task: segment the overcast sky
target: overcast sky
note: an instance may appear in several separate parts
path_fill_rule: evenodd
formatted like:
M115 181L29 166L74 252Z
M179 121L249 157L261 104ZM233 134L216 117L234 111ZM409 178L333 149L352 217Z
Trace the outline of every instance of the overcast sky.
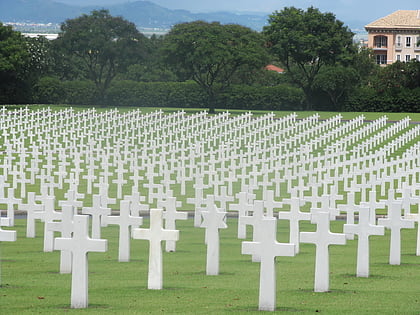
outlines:
M223 11L262 12L271 13L286 6L292 6L305 9L311 6L318 8L323 12L331 12L344 22L347 20L366 20L370 22L400 9L413 10L420 9L420 0L384 0L380 1L376 0L148 0L170 9L183 9L195 12ZM113 3L133 2L137 0L56 0L54 1L72 4L81 4L88 5L92 4L99 5L107 5Z

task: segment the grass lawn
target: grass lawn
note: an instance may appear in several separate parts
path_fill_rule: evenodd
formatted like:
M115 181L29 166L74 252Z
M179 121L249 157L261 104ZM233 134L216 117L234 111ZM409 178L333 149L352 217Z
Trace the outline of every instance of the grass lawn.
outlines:
M148 241L132 240L132 258L130 263L118 263L118 228L113 226L102 229L102 237L109 242L108 253L89 253L89 308L85 310L70 310L70 275L59 275L59 252L43 253L42 223L37 223L37 239L25 239L26 219L17 219L12 229L18 232L18 242L0 242L1 273L0 302L0 314L55 314L80 312L84 313L135 314L193 314L258 313L259 263L252 263L250 255L241 255L241 240L237 239L236 219L228 218L229 229L221 230L220 276L205 276L206 248L204 244L204 229L194 228L192 220L178 222L180 238L175 253L164 253L164 290L147 290L148 252ZM277 312L309 314L319 312L325 314L420 314L420 257L415 256L416 238L416 229L402 231L402 266L389 266L389 231L383 236L371 237L371 278L355 278L357 240L349 241L346 246L330 246L330 293L313 293L315 245L301 244L301 252L295 257L277 257ZM398 113L342 113L344 119L350 119L362 114L369 120L387 115L389 120L399 120L409 115L413 121L420 121L420 113L412 114ZM288 226L286 221L279 221L278 241L288 242ZM332 231L342 232L343 221L332 222ZM62 190L56 190L57 201L62 199L67 188L65 184ZM329 118L339 113L320 112L321 119ZM315 230L313 225L306 223L301 226L302 231ZM27 191L39 191L39 183L27 186ZM308 117L316 112L297 112L299 118ZM109 189L110 197L115 197L116 189L113 184ZM140 108L145 113L154 111L158 108ZM277 117L285 116L291 112L275 112ZM79 187L81 192L87 190L84 181ZM180 109L164 108L166 114ZM76 110L88 109L88 106L74 106ZM199 112L203 109L186 109L187 112ZM262 115L268 112L254 111L254 115ZM53 110L63 109L63 106L51 106ZM192 190L192 183L188 182L186 190ZM241 114L246 111L230 111L234 114ZM34 110L45 106L31 105ZM126 107L118 109L125 111L133 109ZM89 206L90 200L85 200L84 206ZM186 203L182 196L181 200L185 208ZM174 195L179 194L175 186ZM247 233L251 237L251 228ZM236 184L234 191L239 189Z
M367 120L373 120L386 115L390 121L399 120L408 116L414 121L419 122L420 120L420 113L395 113L373 112L340 112L306 111L297 111L298 118L302 118L310 116L316 113L320 115L321 119L326 119L339 114L343 115L343 119L351 119L362 114L364 114ZM188 113L195 113L207 110L208 109L188 108L166 108L144 107L139 107L143 113L149 113L161 109L166 113L171 113L182 110ZM30 109L36 110L49 107L53 110L59 110L71 107L75 110L85 110L93 107L90 105L45 105L41 104L39 105L28 105ZM235 110L217 109L216 113L227 111L233 115L237 115L249 112L249 110ZM295 111L273 111L276 115L276 117L282 117L294 112ZM121 107L115 107L122 112L128 111L139 108L137 107L131 107L123 106ZM268 111L251 110L252 113L257 116L266 114ZM97 110L102 111L113 109L114 107L98 107ZM19 106L9 106L10 109L15 109L20 107L24 107L24 105Z
M221 231L220 276L205 276L206 248L204 244L204 229L194 228L192 219L177 222L181 237L177 244L177 252L164 254L164 290L147 290L148 250L148 241L132 240L131 263L118 263L118 227L110 226L102 230L102 237L109 240L108 253L89 253L89 308L81 310L70 309L70 275L59 275L59 252L43 253L42 223L37 223L37 238L29 239L24 237L26 223L24 219L16 219L17 242L5 242L1 244L1 261L0 314L36 314L81 313L104 314L201 314L258 313L259 263L252 263L250 255L240 255L241 241L236 238L237 220L229 217L228 222L229 228ZM315 246L301 243L301 252L295 257L277 257L277 312L311 314L318 312L325 314L420 314L420 257L415 256L416 229L410 229L402 232L402 264L398 266L388 265L389 245L389 231L383 236L371 237L371 278L355 278L357 240L350 241L344 246L330 246L330 293L313 293ZM288 221L279 221L278 240L284 242L288 240ZM332 225L332 231L341 233L343 221L334 221ZM301 225L301 231L314 231L314 225L307 223ZM248 237L252 236L249 228ZM147 219L144 226L148 226Z

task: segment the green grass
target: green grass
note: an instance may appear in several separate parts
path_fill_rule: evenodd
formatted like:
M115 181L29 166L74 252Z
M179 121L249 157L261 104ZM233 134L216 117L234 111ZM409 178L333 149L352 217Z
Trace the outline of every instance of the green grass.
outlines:
M111 314L205 314L258 313L259 263L251 263L251 257L240 253L241 241L236 238L236 219L228 218L229 228L221 231L220 276L205 276L206 250L204 243L204 229L194 228L191 220L177 222L181 237L177 244L177 252L164 254L164 290L147 290L148 241L132 240L131 262L121 263L117 262L118 231L115 226L104 228L102 234L109 242L108 253L89 253L89 308L82 310L70 310L70 275L59 275L59 252L42 253L42 223L37 223L37 239L25 239L25 219L17 219L15 228L18 232L18 241L0 243L2 263L1 267L0 314L51 314L74 313ZM420 257L415 256L416 231L412 229L402 232L402 266L392 266L388 264L389 246L389 231L383 236L371 237L371 278L355 278L357 240L349 241L346 246L330 246L330 293L313 293L315 246L301 243L301 252L295 257L277 257L277 312L311 314L318 312L325 314L418 314L420 310ZM286 242L288 238L286 221L279 221L278 241ZM342 232L342 220L331 223L333 232ZM314 225L306 223L300 227L305 231L313 231Z
M273 111L277 117L282 117L294 112L298 115L298 118L302 118L310 116L317 113L320 115L321 119L326 119L339 114L343 115L343 119L351 119L362 114L366 117L367 120L373 120L385 115L392 121L395 120L399 120L408 116L414 121L420 121L420 113L396 113L374 112L346 112L300 111ZM36 104L27 106L31 109L36 110L48 107L54 110L62 110L71 107L77 111L89 109L94 107L90 105L53 105ZM207 109L191 108L166 108L144 107L140 107L141 111L144 113L152 112L160 109L166 113L171 113L183 110L188 113L196 113L208 110ZM96 107L97 111L104 111L116 108L122 112L133 110L139 107L132 107L122 106L120 107ZM250 111L248 110L237 110L217 109L216 113L227 111L234 115L239 115ZM256 116L266 114L267 111L252 110L251 112ZM13 109L26 106L27 105L22 105L18 106L14 105L13 106L9 105L8 108Z

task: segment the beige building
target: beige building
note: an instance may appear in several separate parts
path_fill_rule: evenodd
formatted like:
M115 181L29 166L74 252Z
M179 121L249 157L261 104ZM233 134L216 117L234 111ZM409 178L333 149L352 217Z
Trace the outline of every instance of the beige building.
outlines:
M385 17L379 19L365 26L368 33L368 47L373 49L377 63L383 65L391 64L396 61L409 61L414 58L420 61L420 10L399 10Z

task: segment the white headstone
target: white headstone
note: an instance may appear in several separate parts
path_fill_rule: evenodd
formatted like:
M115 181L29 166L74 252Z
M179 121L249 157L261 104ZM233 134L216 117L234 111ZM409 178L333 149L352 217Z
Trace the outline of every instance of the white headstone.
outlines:
M134 229L132 235L134 239L142 239L149 240L149 261L148 284L148 289L153 289L158 290L162 289L163 283L163 272L162 253L161 242L164 240L179 240L179 231L175 230L167 230L163 229L163 224L162 209L150 209L150 229Z
M388 206L388 213L387 218L378 218L378 225L382 225L386 228L391 230L390 251L389 264L394 265L400 265L401 259L401 228L414 228L414 221L412 220L402 218L401 209L402 211L402 203L393 201Z
M92 198L92 207L83 207L82 210L82 214L86 214L91 215L92 219L92 238L95 239L100 239L101 235L101 222L103 217L111 214L111 209L102 207L101 202L101 196L99 195L93 195Z
M206 275L219 275L219 254L220 248L219 229L224 228L228 228L225 222L226 216L226 212L220 211L214 204L209 206L206 211L202 211L203 221L201 227L206 229L205 238L207 246ZM210 194L207 198L212 199Z
M137 227L143 224L143 218L130 215L130 200L120 200L120 216L105 216L104 221L108 224L115 224L119 225L119 253L118 260L121 262L128 262L130 259L130 226L134 226Z
M177 211L177 201L175 197L166 197L165 200L158 202L158 207L163 209L163 217L165 221L165 229L170 230L176 230L176 220L187 220L188 216L188 212L183 212ZM165 250L168 252L174 252L176 249L176 241L172 240L166 240Z
M300 232L300 239L302 243L312 243L316 245L315 272L315 279L314 292L325 292L329 291L329 245L335 244L338 245L344 245L346 242L345 234L330 232L330 213L328 212L319 211L312 214L312 223L317 223L317 228L316 232Z
M366 207L359 207L359 220L358 224L350 224L348 223L344 225L343 231L346 235L349 233L358 235L357 263L357 269L356 273L357 277L369 277L369 261L370 257L369 242L369 235L384 235L384 228L385 227L371 224L370 219L370 208Z
M278 243L276 240L277 232L277 219L273 218L262 218L261 226L264 231L261 239L257 242L242 242L242 254L258 255L261 261L260 266L259 304L259 310L266 311L274 311L276 308L276 271L275 260L277 256L295 256L295 246L291 244Z
M88 236L89 226L89 217L82 215L75 215L73 219L73 238L56 238L54 244L54 248L58 250L63 250L71 252L72 256L72 267L71 302L71 308L86 308L88 305L88 252L107 252L107 240L93 239Z

